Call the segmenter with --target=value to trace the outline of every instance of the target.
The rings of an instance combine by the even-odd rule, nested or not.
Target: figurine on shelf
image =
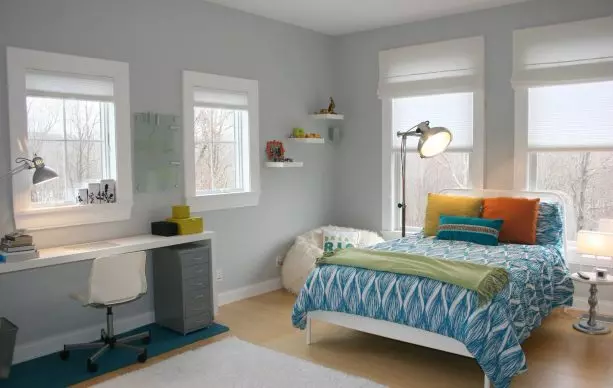
[[[334,115],[339,114],[335,111],[336,105],[334,100],[331,96],[330,98],[330,101],[328,107],[329,108],[323,108],[318,111],[320,112],[315,112],[315,114],[332,114]]]
[[[266,145],[266,153],[269,161],[280,162],[284,161],[284,154],[285,150],[282,142],[274,140],[272,141],[268,141]]]

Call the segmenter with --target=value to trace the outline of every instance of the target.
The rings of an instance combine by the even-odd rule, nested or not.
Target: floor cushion
[[[314,229],[296,238],[294,243],[287,253],[283,261],[281,269],[282,280],[282,284],[285,289],[297,295],[315,264],[315,260],[323,255],[323,233],[324,229],[343,231],[355,231],[359,233],[358,246],[364,247],[376,244],[384,241],[377,233],[369,231],[335,226],[330,225]]]

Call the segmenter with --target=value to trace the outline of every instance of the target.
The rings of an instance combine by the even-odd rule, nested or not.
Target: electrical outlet
[[[224,275],[223,276],[223,271],[222,269],[218,269],[216,272],[216,280],[219,281],[223,281]]]
[[[276,265],[277,267],[281,267],[282,266],[284,257],[282,255],[278,255],[276,258]]]

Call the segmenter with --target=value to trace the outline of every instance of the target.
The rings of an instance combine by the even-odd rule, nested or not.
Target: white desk
[[[97,257],[119,254],[137,251],[146,250],[206,240],[210,240],[214,237],[214,232],[208,231],[196,234],[166,237],[148,234],[102,241],[43,249],[39,250],[40,256],[39,258],[12,263],[0,263],[0,274],[27,270],[81,261],[92,260]]]

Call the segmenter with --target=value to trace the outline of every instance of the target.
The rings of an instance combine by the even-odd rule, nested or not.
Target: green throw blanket
[[[316,265],[340,265],[407,275],[421,276],[462,287],[477,292],[480,304],[485,303],[491,299],[507,285],[509,280],[507,271],[503,268],[462,261],[447,260],[414,254],[386,251],[381,251],[352,248],[347,248],[328,253],[316,261]]]

